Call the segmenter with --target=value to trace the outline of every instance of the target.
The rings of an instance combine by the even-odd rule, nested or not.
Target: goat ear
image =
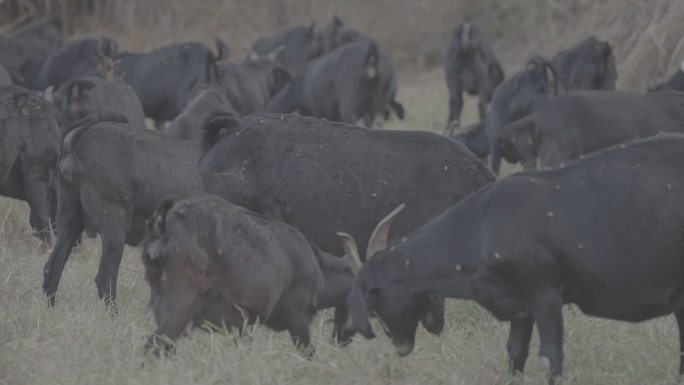
[[[284,68],[277,66],[273,69],[272,77],[271,92],[271,96],[274,96],[292,80],[290,73]]]
[[[107,36],[102,36],[99,43],[100,47],[100,51],[103,57],[107,57],[112,58],[118,53],[118,44],[111,38]]]
[[[76,88],[76,81],[72,82],[67,85],[66,93],[66,105],[67,107],[71,105],[72,101],[78,96],[78,91]]]
[[[392,108],[395,112],[400,120],[403,120],[405,115],[405,110],[402,103],[399,102],[393,99],[392,99],[390,103],[392,104],[390,104]]]
[[[217,115],[210,118],[206,123],[203,130],[214,130],[218,129],[224,134],[231,135],[236,133],[240,128],[240,121],[234,114],[230,113],[221,113]]]
[[[214,41],[215,39],[215,44],[217,49],[216,60],[217,61],[227,60],[229,57],[229,49],[227,44],[220,38],[215,36]]]
[[[338,15],[334,15],[332,20],[333,30],[335,31],[340,28],[343,27],[344,23]]]
[[[153,235],[156,238],[161,238],[165,230],[166,222],[166,217],[169,210],[173,207],[175,203],[173,198],[167,198],[162,201],[154,212],[151,219],[149,225]]]
[[[488,74],[490,78],[496,80],[503,81],[503,80],[505,76],[503,70],[497,61],[495,61],[489,65],[488,66]]]
[[[349,310],[349,314],[346,327],[347,328],[358,332],[366,338],[370,339],[375,337],[368,318],[369,314],[362,281],[359,278],[355,279],[347,299],[347,303]]]
[[[610,43],[606,42],[603,42],[603,54],[607,56],[613,53],[613,47],[611,47]]]
[[[240,128],[240,120],[232,113],[219,113],[218,115],[210,117],[201,126],[204,133],[201,142],[201,151],[203,154],[210,150],[218,141],[222,135],[228,136],[237,133]]]
[[[356,275],[362,266],[358,251],[358,248],[354,239],[350,234],[341,232],[337,232],[337,234],[340,239],[342,244],[345,251],[345,255],[348,260],[351,271]]]
[[[83,95],[83,91],[86,90],[93,89],[95,85],[92,81],[84,79],[77,79],[68,84],[67,89],[67,106],[69,106],[72,101],[80,99]]]
[[[79,89],[79,93],[82,93],[83,90],[89,90],[94,88],[96,84],[92,81],[83,79],[85,80],[80,80],[76,81],[76,87]]]
[[[445,307],[444,298],[428,296],[427,301],[427,310],[421,319],[421,323],[429,333],[439,335],[443,331],[444,325],[444,317]]]

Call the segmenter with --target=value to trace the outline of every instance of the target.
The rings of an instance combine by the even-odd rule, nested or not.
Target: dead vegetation
[[[123,50],[143,51],[176,41],[197,40],[210,44],[214,36],[220,36],[228,42],[234,55],[239,55],[240,47],[248,47],[257,39],[296,24],[315,22],[322,26],[334,13],[373,36],[389,53],[403,74],[410,76],[415,72],[442,65],[448,41],[455,26],[466,18],[479,23],[493,42],[508,74],[518,70],[531,54],[542,54],[548,57],[561,48],[571,45],[592,34],[611,43],[614,47],[618,62],[618,87],[623,90],[642,91],[649,85],[671,74],[684,59],[684,5],[681,0],[457,0],[410,1],[406,0],[378,0],[371,2],[359,0],[283,0],[279,1],[263,0],[206,0],[189,3],[177,0],[2,0],[0,4],[0,30],[8,31],[22,23],[46,14],[58,15],[69,34],[81,35],[109,34],[119,41]]]
[[[490,16],[482,20],[484,25],[490,25],[483,20],[493,19],[502,21],[493,24],[497,28],[494,33],[501,32],[502,38],[497,40],[495,48],[502,58],[509,73],[522,66],[526,58],[535,52],[549,57],[561,48],[570,46],[592,34],[611,43],[616,56],[618,69],[618,90],[641,92],[657,80],[669,77],[684,59],[684,2],[677,0],[574,0],[568,1],[536,0],[518,0],[504,3],[511,8],[499,10],[501,17]],[[519,3],[519,9],[509,3]]]
[[[387,51],[405,76],[442,64],[448,41],[455,26],[465,18],[478,22],[493,42],[508,74],[518,70],[529,56],[536,53],[547,56],[592,34],[611,43],[614,47],[618,62],[618,87],[623,90],[642,91],[650,84],[671,74],[684,59],[684,2],[680,0],[434,0],[427,1],[387,0],[366,1],[358,0],[280,0],[208,0],[189,2],[176,0],[2,0],[0,6],[1,30],[7,31],[19,24],[45,14],[59,15],[69,34],[86,35],[110,34],[119,41],[123,50],[143,51],[176,41],[199,40],[210,44],[214,36],[220,36],[228,42],[234,55],[240,55],[240,47],[248,47],[257,39],[295,24],[315,22],[322,26],[334,13],[376,38]]]

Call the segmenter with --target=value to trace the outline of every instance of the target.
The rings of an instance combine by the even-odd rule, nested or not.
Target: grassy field
[[[244,339],[226,333],[197,331],[178,341],[176,355],[158,361],[144,359],[142,348],[146,337],[156,328],[147,305],[149,294],[138,249],[127,247],[119,276],[119,314],[111,317],[97,297],[94,282],[100,254],[99,239],[88,239],[72,256],[66,267],[59,290],[56,307],[48,309],[41,289],[43,265],[49,254],[40,250],[38,241],[30,233],[27,208],[24,203],[2,198],[0,202],[0,383],[5,384],[290,384],[506,384],[520,380],[508,377],[505,350],[507,325],[497,321],[473,302],[448,301],[447,326],[439,338],[420,331],[414,352],[404,359],[396,356],[389,340],[383,335],[369,341],[359,337],[343,349],[330,343],[330,326],[324,324],[331,312],[322,313],[311,322],[312,338],[317,350],[315,360],[307,361],[296,354],[287,333],[277,333],[256,325]],[[636,325],[588,318],[570,306],[566,310],[565,384],[675,384],[678,363],[676,322],[670,317]],[[439,131],[443,128],[446,115],[446,94],[440,70],[404,78],[399,96],[407,108],[407,119],[402,123],[390,122],[385,126]],[[545,382],[542,366],[537,358],[537,340],[535,335],[524,383],[541,384]],[[464,123],[475,121],[475,101],[468,99]]]

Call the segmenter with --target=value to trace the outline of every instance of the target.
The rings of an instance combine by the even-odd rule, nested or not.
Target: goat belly
[[[517,291],[499,281],[495,276],[484,273],[474,278],[471,284],[471,288],[475,299],[479,304],[487,309],[498,319],[504,321],[509,320],[527,315],[526,307],[523,299],[515,294]]]
[[[569,298],[569,302],[574,303],[586,314],[592,316],[634,322],[638,322],[669,314],[681,307],[684,302],[684,298],[681,288],[673,290],[669,288],[657,288],[644,286],[639,288],[605,288],[600,291],[585,291],[579,297]]]

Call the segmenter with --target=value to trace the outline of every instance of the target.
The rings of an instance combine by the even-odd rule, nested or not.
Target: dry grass
[[[684,3],[680,0],[448,0],[415,1],[407,0],[378,0],[370,2],[363,0],[283,0],[275,2],[270,0],[205,0],[194,2],[190,8],[185,1],[151,0],[141,2],[134,0],[94,0],[91,15],[72,17],[67,23],[70,30],[78,34],[110,34],[122,42],[122,50],[148,50],[167,43],[190,40],[199,40],[210,44],[214,36],[221,36],[228,42],[234,55],[241,56],[240,47],[250,46],[256,39],[273,34],[291,25],[317,22],[320,27],[336,14],[376,39],[389,53],[393,60],[404,73],[441,65],[453,29],[466,17],[481,25],[487,35],[494,43],[496,51],[509,75],[519,70],[530,55],[539,54],[549,57],[559,50],[574,44],[592,34],[613,44],[618,64],[618,87],[623,90],[643,91],[655,81],[669,76],[684,58]]]
[[[271,35],[293,25],[315,22],[321,27],[335,14],[375,38],[388,53],[403,74],[441,66],[452,31],[466,17],[481,25],[487,37],[491,40],[508,75],[520,70],[530,55],[539,54],[549,57],[560,49],[573,45],[592,34],[611,43],[614,47],[618,64],[618,87],[623,90],[642,92],[655,81],[668,77],[684,59],[684,2],[680,0],[438,0],[423,1],[403,0],[250,0],[201,0],[190,3],[181,0],[0,0],[0,32],[7,32],[20,23],[53,9],[61,15],[68,33],[73,36],[109,34],[121,43],[121,50],[144,51],[174,42],[194,40],[213,44],[213,36],[220,36],[229,44],[234,59],[243,55],[240,47],[248,47],[258,38]],[[16,15],[13,20],[6,15]]]
[[[189,337],[179,340],[175,356],[157,362],[144,360],[142,346],[146,337],[155,327],[146,305],[148,296],[138,249],[126,249],[119,279],[120,314],[111,318],[97,298],[93,280],[98,265],[99,243],[89,239],[67,264],[56,307],[48,310],[40,289],[42,267],[47,255],[37,253],[38,243],[32,238],[26,225],[27,208],[21,203],[3,199],[0,203],[1,232],[0,245],[0,383],[7,384],[170,384],[212,384],[223,383],[246,384],[425,384],[507,384],[511,379],[506,373],[505,353],[506,325],[495,320],[481,308],[470,302],[450,301],[447,315],[448,325],[440,338],[420,332],[415,352],[406,358],[396,357],[388,339],[382,336],[370,341],[359,338],[346,348],[339,348],[328,343],[330,329],[322,324],[328,313],[319,316],[312,322],[312,337],[318,353],[313,361],[306,361],[296,354],[286,333],[275,333],[263,327],[255,327],[250,334],[250,340],[239,340],[231,335],[196,331]],[[676,322],[668,318],[637,325],[585,318],[576,309],[566,308],[566,384],[674,384],[677,367]],[[536,336],[524,383],[543,384],[544,375],[536,357]]]
[[[375,38],[392,54],[394,61],[406,65],[422,64],[426,57],[442,55],[453,29],[467,13],[475,13],[484,11],[483,3],[476,0],[432,0],[428,2],[418,2],[407,0],[344,1],[336,0],[321,1],[317,0],[254,0],[250,1],[234,0],[205,0],[193,2],[190,8],[185,1],[149,0],[143,2],[132,0],[102,1],[96,1],[92,16],[77,17],[69,22],[70,29],[78,33],[90,33],[94,31],[111,34],[128,43],[121,48],[132,50],[142,50],[154,48],[160,44],[190,40],[198,40],[210,43],[214,36],[221,36],[228,42],[234,54],[243,55],[239,47],[248,47],[259,38],[276,33],[292,25],[316,22],[319,27],[329,22],[333,14],[337,14],[350,24],[357,26]]]
[[[306,361],[296,354],[287,333],[275,333],[264,327],[253,327],[248,339],[236,339],[234,335],[197,331],[178,341],[176,355],[159,361],[145,361],[142,347],[145,339],[155,328],[147,303],[149,294],[138,249],[127,247],[119,276],[119,314],[111,318],[97,298],[93,280],[98,266],[100,248],[98,239],[90,239],[72,256],[65,269],[55,308],[48,309],[41,291],[43,265],[48,255],[39,251],[38,241],[31,236],[27,221],[28,211],[24,203],[2,198],[0,202],[0,383],[5,384],[170,384],[293,384],[509,384],[513,379],[506,374],[505,344],[508,325],[497,321],[475,303],[463,301],[448,301],[447,327],[439,338],[420,331],[414,353],[404,359],[396,356],[389,340],[384,335],[370,341],[359,338],[346,348],[338,348],[329,342],[330,328],[323,323],[332,313],[326,312],[315,318],[310,329],[318,353],[313,361]],[[678,362],[676,325],[672,317],[636,325],[586,318],[573,308],[566,308],[566,384],[669,384],[675,382]],[[405,85],[400,96],[411,106],[401,128],[442,129],[446,110],[440,72],[426,72]],[[537,355],[537,340],[535,335],[525,384],[543,384],[545,380]],[[476,100],[467,100],[465,122],[476,119]]]

